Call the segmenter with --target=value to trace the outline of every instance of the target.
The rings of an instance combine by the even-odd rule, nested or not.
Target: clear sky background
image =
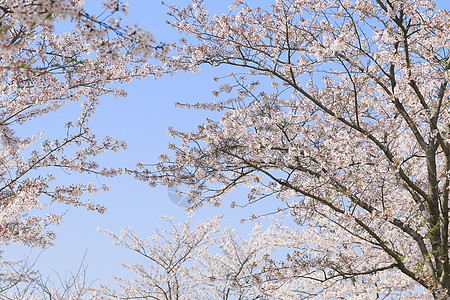
[[[139,235],[143,237],[153,234],[154,229],[163,225],[159,215],[175,216],[180,223],[188,216],[183,208],[175,205],[170,201],[165,187],[151,188],[145,183],[136,180],[129,176],[121,176],[111,179],[92,176],[81,176],[73,174],[65,177],[66,183],[84,181],[110,185],[111,189],[108,193],[100,193],[92,197],[93,202],[104,204],[108,209],[104,215],[63,205],[55,207],[62,212],[67,211],[62,226],[53,229],[57,233],[56,246],[46,250],[40,256],[36,267],[49,276],[55,271],[62,276],[71,271],[76,271],[84,254],[87,250],[85,262],[88,269],[88,279],[110,284],[114,284],[113,275],[127,276],[132,273],[120,266],[118,262],[130,263],[143,260],[129,250],[112,245],[112,240],[95,229],[99,227],[118,233],[123,226],[134,228]],[[99,137],[107,135],[126,140],[129,148],[116,154],[107,154],[100,157],[100,162],[106,166],[117,166],[134,168],[137,162],[148,163],[157,162],[157,157],[163,153],[171,154],[166,147],[172,141],[167,130],[170,125],[179,130],[192,130],[207,117],[214,118],[213,113],[175,108],[174,102],[192,102],[217,100],[210,92],[217,87],[217,83],[213,81],[213,77],[225,74],[230,71],[220,68],[212,70],[204,67],[199,74],[186,73],[155,80],[151,78],[134,82],[124,86],[128,93],[128,98],[117,99],[111,96],[103,97],[97,112],[91,122],[91,127]],[[165,23],[167,8],[155,0],[132,0],[130,4],[130,13],[124,19],[150,29],[158,41],[175,42],[181,37]],[[242,232],[248,232],[248,225],[241,225],[239,219],[250,214],[249,210],[229,209],[230,198],[247,197],[241,191],[237,191],[219,208],[206,206],[197,213],[197,219],[204,219],[210,216],[228,214],[224,223],[235,227]],[[44,130],[50,135],[64,132],[63,125],[67,115],[75,115],[80,103],[73,103],[47,120],[40,121],[41,129],[24,128],[35,133]],[[5,248],[5,258],[20,259],[30,254],[30,249],[16,245]],[[225,13],[231,1],[219,0],[204,0],[214,13]],[[97,0],[87,0],[91,12],[100,11]],[[438,2],[438,8],[450,8],[450,4],[444,0]],[[42,250],[34,249],[31,253],[32,258],[37,256]],[[251,207],[252,214],[257,207]],[[189,3],[181,0],[176,3]]]

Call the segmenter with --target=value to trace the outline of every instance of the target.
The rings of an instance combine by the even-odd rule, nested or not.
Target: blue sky
[[[63,225],[54,229],[57,234],[56,246],[43,252],[37,264],[38,268],[49,275],[53,270],[62,275],[71,270],[76,270],[82,259],[84,252],[87,251],[86,261],[89,279],[113,284],[112,275],[126,275],[130,273],[120,266],[118,262],[130,263],[138,260],[138,256],[128,250],[113,246],[111,239],[95,229],[99,227],[118,233],[122,226],[129,226],[142,236],[152,235],[154,229],[162,225],[159,215],[175,216],[179,221],[184,220],[187,215],[183,208],[175,205],[169,200],[166,187],[150,188],[146,183],[137,181],[127,175],[111,179],[88,177],[83,180],[107,184],[111,186],[110,192],[97,194],[93,200],[106,206],[108,211],[103,215],[63,206],[57,207],[59,211],[68,210],[65,216]],[[212,69],[204,68],[197,74],[181,74],[156,80],[150,78],[125,85],[129,97],[122,99],[104,97],[95,116],[90,123],[98,136],[109,135],[127,140],[128,150],[102,156],[101,161],[104,165],[117,165],[133,168],[137,162],[149,163],[156,162],[160,153],[170,153],[167,149],[168,144],[172,141],[166,129],[170,126],[183,130],[193,129],[209,115],[204,112],[174,108],[174,102],[192,102],[213,100],[212,90],[218,85],[213,80]],[[130,12],[126,19],[140,24],[144,27],[152,30],[157,40],[172,42],[179,38],[178,33],[164,23],[167,9],[159,1],[135,0],[130,2]],[[198,214],[199,219],[216,214],[228,214],[225,223],[239,227],[245,232],[246,225],[240,225],[239,219],[246,215],[245,211],[229,213],[228,202],[220,208],[205,207]],[[5,257],[20,259],[31,252],[29,248],[15,246],[7,248]],[[205,0],[206,4],[213,5],[215,12],[225,11],[229,1]],[[51,121],[64,121],[64,116],[77,108],[78,103],[73,103]],[[448,8],[449,4],[442,0],[438,2],[439,8]],[[79,175],[73,174],[65,180],[79,180]],[[224,74],[225,70],[215,70],[214,76]],[[40,249],[34,249],[31,256],[39,255]],[[62,123],[60,127],[52,125],[53,130],[63,130]],[[235,193],[230,197],[246,197],[242,194]],[[88,0],[90,6],[95,1]]]

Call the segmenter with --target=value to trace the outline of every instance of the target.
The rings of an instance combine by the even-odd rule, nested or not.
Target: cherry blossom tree
[[[163,217],[170,225],[170,231],[164,230],[156,230],[155,235],[144,240],[138,236],[129,228],[124,228],[120,236],[108,231],[103,231],[112,237],[115,244],[129,249],[149,260],[149,267],[141,264],[123,265],[138,275],[139,280],[131,280],[127,278],[117,278],[122,290],[120,291],[101,286],[97,293],[113,298],[132,299],[138,298],[149,299],[194,299],[204,292],[199,287],[198,279],[207,277],[197,275],[201,270],[191,263],[213,244],[212,240],[218,232],[219,218],[215,218],[199,224],[192,229],[190,218],[185,223],[177,225],[170,219]]]
[[[57,180],[60,174],[75,172],[93,174],[110,177],[118,174],[119,170],[102,168],[93,158],[104,151],[116,151],[126,147],[125,142],[109,137],[98,139],[88,125],[102,95],[111,94],[121,97],[126,93],[116,85],[149,75],[160,76],[161,69],[148,65],[148,58],[160,58],[168,50],[165,45],[157,45],[150,32],[135,26],[121,25],[121,16],[128,12],[128,4],[122,1],[112,0],[105,1],[103,5],[104,11],[99,15],[90,14],[84,9],[82,0],[5,0],[0,2],[0,155],[0,246],[13,242],[20,242],[30,246],[45,246],[52,243],[55,234],[48,230],[48,225],[61,223],[61,215],[41,210],[53,203],[63,203],[76,206],[83,206],[90,210],[104,212],[104,207],[81,199],[85,193],[94,194],[105,187],[88,184],[76,184],[64,185]],[[17,133],[24,127],[60,109],[72,101],[82,102],[79,117],[62,124],[59,138],[45,138],[44,129],[35,128],[35,136],[23,136]]]
[[[104,286],[96,290],[98,298],[102,296],[120,299],[258,299],[273,297],[277,299],[292,299],[296,297],[291,288],[297,284],[297,279],[288,279],[273,275],[280,272],[280,267],[275,267],[273,258],[278,250],[285,248],[295,249],[299,243],[300,234],[278,222],[274,222],[264,231],[260,223],[255,226],[247,240],[238,237],[233,229],[226,227],[220,227],[220,217],[216,217],[192,226],[192,214],[185,222],[177,225],[174,220],[164,217],[165,221],[170,225],[170,230],[157,230],[154,235],[146,239],[139,238],[130,228],[123,228],[120,236],[105,230],[113,239],[115,244],[132,250],[143,257],[146,263],[140,264],[123,265],[138,276],[137,279],[123,278],[118,278],[122,290],[114,290]]]
[[[284,286],[283,290],[303,298],[382,298],[391,296],[448,299],[450,294],[449,227],[450,142],[450,100],[448,86],[450,75],[450,12],[438,9],[432,0],[377,0],[367,1],[277,0],[261,8],[239,0],[233,1],[227,14],[211,16],[202,0],[194,0],[185,7],[170,6],[171,25],[186,36],[178,48],[179,55],[165,60],[166,65],[174,70],[197,71],[205,64],[219,69],[223,66],[234,72],[220,78],[223,83],[214,93],[219,99],[215,102],[179,105],[188,108],[211,110],[223,114],[220,120],[207,120],[193,132],[169,131],[181,141],[172,145],[173,155],[161,155],[161,163],[144,166],[130,173],[152,185],[187,186],[191,208],[196,209],[207,203],[220,206],[229,192],[239,187],[248,188],[248,199],[231,203],[232,207],[256,205],[264,198],[271,198],[278,216],[291,217],[299,224],[291,230],[300,237],[285,237],[298,242],[286,259],[274,264],[273,282],[292,280],[296,283]]]

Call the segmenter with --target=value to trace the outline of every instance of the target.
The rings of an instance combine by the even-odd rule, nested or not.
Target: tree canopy
[[[326,299],[345,297],[380,297],[397,294],[406,297],[413,294],[419,286],[426,291],[423,297],[446,298],[450,295],[449,229],[450,131],[448,79],[450,75],[449,37],[449,11],[436,9],[434,1],[379,0],[373,1],[351,1],[279,0],[268,6],[259,7],[239,0],[232,2],[229,13],[211,16],[204,1],[196,0],[184,7],[170,6],[171,25],[186,36],[178,47],[179,55],[166,59],[167,66],[180,70],[200,70],[202,65],[236,67],[215,94],[220,99],[214,102],[180,105],[189,108],[218,111],[223,114],[220,120],[208,120],[192,132],[170,131],[180,142],[171,146],[172,154],[161,156],[161,162],[133,172],[138,178],[149,181],[151,185],[188,186],[191,208],[198,208],[207,203],[219,205],[226,201],[226,194],[240,186],[248,187],[248,200],[230,205],[258,205],[258,201],[269,196],[279,200],[278,215],[290,216],[296,220],[301,241],[286,261],[276,269],[278,273],[259,273],[267,283],[295,280],[296,284],[284,286],[304,298],[316,296]]]
[[[228,13],[211,16],[204,0],[193,0],[186,6],[169,5],[169,24],[183,36],[177,45],[157,44],[151,33],[136,26],[122,26],[120,14],[127,14],[128,4],[118,0],[104,1],[105,12],[99,16],[89,14],[79,0],[0,0],[0,197],[0,245],[18,241],[33,247],[51,244],[54,236],[47,226],[61,222],[61,215],[35,213],[37,209],[59,202],[103,212],[105,208],[85,200],[81,195],[107,189],[89,184],[59,185],[57,169],[107,176],[127,173],[154,186],[187,187],[188,210],[195,211],[208,204],[253,207],[268,198],[276,209],[267,212],[272,218],[267,229],[258,222],[247,240],[239,237],[232,229],[221,227],[219,216],[193,226],[190,219],[179,225],[167,218],[171,229],[142,240],[130,228],[117,235],[107,231],[116,244],[129,248],[148,259],[149,267],[134,263],[126,266],[138,275],[138,279],[120,279],[120,291],[102,285],[97,289],[76,284],[76,275],[60,294],[36,279],[28,268],[6,274],[2,291],[18,284],[12,278],[35,282],[43,295],[56,298],[66,297],[172,299],[212,298],[237,299],[344,299],[398,298],[405,299],[450,299],[449,220],[450,156],[450,52],[450,11],[437,9],[432,0],[280,0],[264,3],[231,0]],[[125,148],[126,142],[109,137],[99,140],[88,124],[103,94],[126,95],[116,84],[133,79],[178,72],[199,72],[206,64],[218,71],[216,80],[223,83],[213,94],[219,99],[204,103],[178,103],[182,108],[212,111],[221,118],[206,120],[190,133],[169,128],[175,141],[155,165],[139,163],[137,169],[107,169],[97,164],[96,155]],[[41,141],[39,136],[20,137],[14,131],[23,124],[62,108],[69,101],[83,102],[77,120],[67,120],[63,136],[57,139]],[[237,188],[247,188],[247,197],[229,203],[227,195]],[[30,286],[19,292],[17,298],[37,297]],[[256,214],[249,218],[257,221],[264,216]],[[57,34],[59,25],[69,29]]]

